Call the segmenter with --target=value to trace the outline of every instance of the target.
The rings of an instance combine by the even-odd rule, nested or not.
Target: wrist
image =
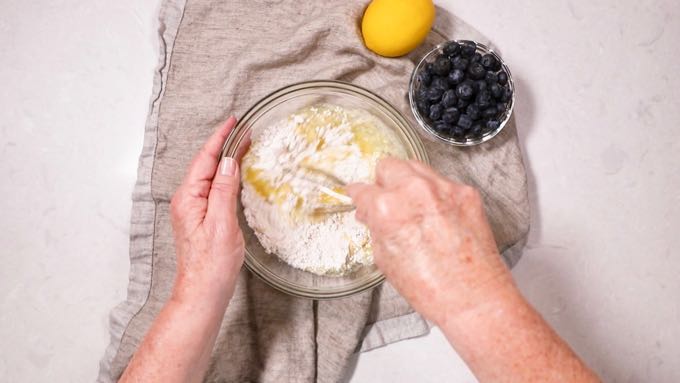
[[[439,328],[455,327],[453,328],[464,327],[477,318],[485,315],[489,315],[495,311],[502,310],[509,306],[514,307],[519,303],[524,301],[511,276],[509,273],[502,273],[486,280],[474,288],[458,289],[454,291],[447,292],[443,295],[449,299],[441,303],[441,309],[440,314],[433,321]]]
[[[446,310],[446,315],[437,324],[451,342],[455,343],[462,338],[473,340],[480,336],[485,336],[489,329],[489,324],[503,322],[510,322],[512,318],[523,314],[529,306],[526,301],[512,281],[495,281],[487,285],[485,289],[472,297],[474,301],[469,303],[462,309]]]
[[[175,280],[170,300],[188,306],[198,306],[215,308],[216,310],[224,312],[233,294],[235,281],[231,281],[222,279],[216,280],[210,280],[195,278],[185,275],[179,274]]]

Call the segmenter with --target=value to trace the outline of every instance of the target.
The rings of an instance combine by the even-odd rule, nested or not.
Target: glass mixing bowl
[[[245,113],[228,137],[221,155],[238,158],[247,148],[250,138],[256,138],[264,128],[288,116],[292,113],[304,107],[319,103],[335,104],[345,107],[362,109],[381,119],[388,128],[393,130],[401,142],[409,158],[429,163],[428,157],[416,132],[393,106],[377,95],[361,87],[347,83],[335,81],[310,81],[287,86],[270,94],[259,101]],[[315,299],[329,299],[349,296],[379,285],[385,278],[375,266],[364,266],[347,275],[341,276],[322,276],[291,267],[273,254],[266,253],[253,231],[247,224],[239,197],[239,203],[237,211],[240,226],[243,232],[245,241],[245,265],[252,272],[274,288],[291,295]]]

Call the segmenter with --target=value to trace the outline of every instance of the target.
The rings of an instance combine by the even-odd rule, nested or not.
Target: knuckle
[[[378,217],[389,217],[392,209],[392,199],[386,194],[380,194],[375,197],[374,203],[375,205],[375,212]]]
[[[449,196],[454,194],[455,192],[455,185],[450,182],[445,182],[441,184],[441,191],[442,191],[444,195]]]
[[[458,193],[461,199],[467,203],[476,204],[474,205],[481,204],[481,195],[479,191],[475,188],[471,186],[467,185],[462,185],[459,189]]]
[[[362,205],[358,205],[358,203],[355,212],[355,218],[357,221],[365,223],[367,217],[366,210]]]
[[[235,195],[237,194],[239,183],[238,185],[238,181],[235,177],[234,179],[227,179],[216,181],[211,185],[211,189],[224,194]]]
[[[407,189],[409,193],[413,196],[419,196],[427,198],[433,196],[435,193],[435,185],[431,182],[422,177],[414,177],[407,185]]]

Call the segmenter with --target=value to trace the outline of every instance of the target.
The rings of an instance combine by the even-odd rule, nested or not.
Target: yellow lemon
[[[423,42],[431,28],[435,15],[435,10],[432,0],[373,0],[366,9],[362,21],[362,32],[365,44],[372,51],[380,55],[388,57],[397,57],[407,54]]]

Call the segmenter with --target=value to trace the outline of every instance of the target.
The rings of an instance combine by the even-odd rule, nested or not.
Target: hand
[[[422,163],[388,158],[378,163],[375,185],[359,184],[350,185],[347,189],[356,206],[356,218],[367,225],[371,232],[375,263],[401,295],[405,297],[417,311],[438,325],[447,320],[448,315],[456,315],[472,308],[490,298],[497,289],[514,288],[510,274],[499,255],[494,238],[486,217],[479,192],[470,186],[455,183],[443,177]]]
[[[233,293],[237,277],[244,259],[244,241],[236,218],[236,202],[239,186],[239,169],[235,159],[225,158],[217,165],[223,143],[236,122],[232,117],[212,135],[192,162],[183,182],[178,188],[171,202],[171,216],[176,245],[177,273],[172,295],[162,308],[121,378],[119,382],[198,382],[203,381],[225,311]]]
[[[420,162],[385,159],[378,164],[375,185],[356,184],[348,186],[347,190],[357,207],[356,218],[367,225],[371,232],[375,263],[394,286],[419,313],[435,323],[481,382],[598,382],[598,378],[589,370],[520,294],[500,256],[485,214],[480,194],[472,187],[451,182]]]
[[[236,209],[239,186],[239,169],[237,161],[231,158],[223,158],[217,167],[223,143],[236,122],[235,118],[231,117],[208,140],[192,162],[182,184],[178,188],[171,201],[171,217],[175,240],[177,263],[177,274],[173,294],[174,298],[195,298],[203,300],[214,298],[223,304],[225,308],[232,294],[244,257],[244,241],[236,215]]]

